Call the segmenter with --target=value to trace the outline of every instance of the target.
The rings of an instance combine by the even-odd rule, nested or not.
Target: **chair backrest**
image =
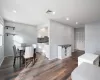
[[[29,58],[33,57],[34,53],[33,51],[33,47],[26,47],[25,49],[25,53],[24,58]]]
[[[14,44],[13,48],[14,56],[16,56],[17,52],[16,46]]]

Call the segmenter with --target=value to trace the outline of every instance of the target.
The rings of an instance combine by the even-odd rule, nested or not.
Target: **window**
[[[20,47],[23,42],[23,38],[17,35],[16,34],[13,38],[14,42],[14,46],[15,44],[18,48],[19,45]]]
[[[0,23],[0,46],[2,46],[3,40],[2,41],[3,37],[2,39],[3,35],[3,27]]]
[[[0,46],[2,46],[2,36],[0,34]]]

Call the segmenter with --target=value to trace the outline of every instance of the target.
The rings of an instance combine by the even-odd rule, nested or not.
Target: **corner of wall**
[[[1,66],[4,60],[4,58],[3,56],[0,60],[0,66]]]

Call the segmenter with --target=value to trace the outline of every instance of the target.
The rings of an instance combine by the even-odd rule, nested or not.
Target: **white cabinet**
[[[71,46],[70,46],[66,48],[62,47],[63,46],[58,46],[58,57],[59,59],[63,59],[71,56]]]
[[[79,65],[84,62],[88,63],[99,66],[99,55],[92,54],[88,53],[87,53],[83,54],[83,55],[78,57],[78,65]]]

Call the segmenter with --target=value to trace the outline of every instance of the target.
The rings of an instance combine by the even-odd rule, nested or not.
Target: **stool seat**
[[[78,66],[72,73],[71,76],[72,80],[100,80],[100,67],[87,63],[84,62]]]
[[[84,54],[78,57],[78,65],[79,65],[84,62],[88,63],[99,66],[99,55],[98,55],[87,53]]]

